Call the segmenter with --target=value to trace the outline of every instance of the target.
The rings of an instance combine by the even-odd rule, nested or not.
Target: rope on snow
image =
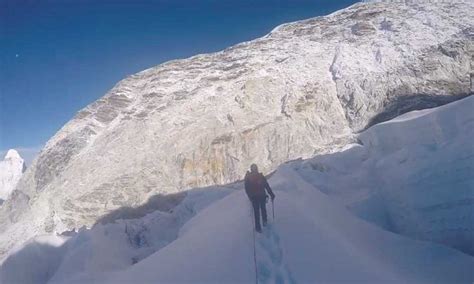
[[[256,246],[255,229],[255,217],[254,215],[252,219],[253,221],[253,225],[252,229],[253,237],[253,246],[254,258],[255,276],[255,283],[258,284],[258,270],[257,261]],[[251,203],[251,216],[250,214],[251,218],[254,213],[253,206]]]

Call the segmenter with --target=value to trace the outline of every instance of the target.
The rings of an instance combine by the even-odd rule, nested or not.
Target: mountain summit
[[[10,149],[9,151],[8,149],[6,156],[5,154],[4,160],[20,160],[22,159],[19,153],[14,149]]]
[[[264,37],[228,48],[220,52],[195,56],[187,59],[171,61],[133,75],[121,81],[103,97],[82,110],[55,135],[49,141],[18,184],[16,192],[0,209],[0,258],[16,243],[45,232],[60,232],[94,224],[105,215],[122,207],[138,207],[155,194],[177,192],[194,187],[232,182],[241,179],[248,165],[256,161],[266,173],[280,164],[301,157],[306,158],[352,141],[354,134],[374,124],[411,110],[437,106],[468,95],[472,92],[474,77],[472,73],[474,26],[474,6],[473,2],[443,3],[428,2],[424,4],[376,3],[359,3],[330,15],[282,25]]]
[[[22,175],[26,168],[24,161],[16,150],[10,149],[5,156],[3,161],[0,161],[0,199],[2,202],[8,198],[20,179]]]

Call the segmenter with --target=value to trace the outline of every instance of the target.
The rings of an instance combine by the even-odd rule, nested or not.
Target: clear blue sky
[[[327,14],[350,5],[357,1],[343,0],[338,1],[324,0],[305,1],[301,0],[269,1],[251,0],[221,0],[117,1],[50,0],[46,1],[0,0],[0,151],[10,148],[36,148],[44,143],[79,110],[100,97],[118,81],[126,76],[175,58],[184,58],[200,53],[217,51],[237,43],[262,36],[281,23]]]

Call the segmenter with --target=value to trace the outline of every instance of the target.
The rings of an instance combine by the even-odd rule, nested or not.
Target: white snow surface
[[[3,161],[0,161],[0,200],[7,200],[11,193],[13,191],[25,170],[25,165],[24,161],[17,151],[11,148],[6,154]]]
[[[474,138],[474,97],[467,98],[440,108],[412,112],[375,126],[359,135],[360,145],[355,145],[343,152],[332,155],[324,155],[298,165],[298,170],[303,177],[322,191],[339,200],[359,216],[389,230],[418,239],[429,240],[450,245],[474,256],[474,147],[472,142]]]
[[[471,142],[474,137],[474,95],[459,101],[428,111],[414,112],[370,128],[359,135],[360,144],[347,146],[332,154],[320,155],[308,160],[298,160],[281,165],[269,180],[276,195],[274,220],[270,203],[267,207],[271,221],[262,234],[255,234],[256,268],[254,264],[254,237],[251,208],[240,183],[227,186],[190,190],[180,204],[167,212],[157,211],[138,219],[117,221],[72,233],[69,237],[53,235],[38,237],[12,251],[0,269],[0,283],[255,283],[257,277],[258,283],[342,283],[472,283],[474,279],[474,257],[459,250],[472,253],[474,178],[473,174],[474,150]]]

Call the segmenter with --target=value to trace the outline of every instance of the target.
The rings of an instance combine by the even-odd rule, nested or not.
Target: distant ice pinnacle
[[[20,155],[17,150],[13,149],[10,149],[5,156],[4,160],[8,160],[6,159],[13,160],[17,160],[22,159]]]
[[[25,165],[24,161],[17,151],[13,149],[10,149],[5,156],[4,160],[0,162],[0,199],[4,200],[8,199],[9,196],[16,186],[22,175],[25,170]]]

